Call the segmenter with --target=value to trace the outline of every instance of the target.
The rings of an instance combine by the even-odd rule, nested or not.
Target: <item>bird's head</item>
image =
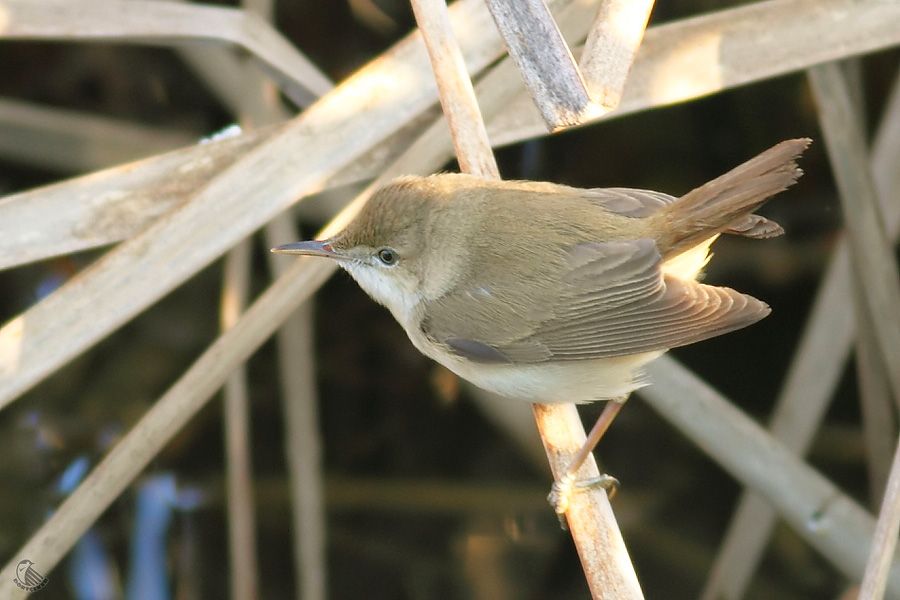
[[[366,292],[377,301],[386,306],[402,321],[422,298],[426,280],[435,274],[434,262],[440,260],[440,252],[433,247],[433,231],[441,226],[435,223],[435,219],[441,211],[436,200],[421,188],[422,178],[401,178],[377,191],[345,229],[330,239],[297,242],[273,248],[273,252],[324,257],[336,260],[341,267],[348,271]]]

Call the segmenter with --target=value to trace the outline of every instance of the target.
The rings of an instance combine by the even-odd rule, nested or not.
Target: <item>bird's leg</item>
[[[570,497],[576,486],[580,488],[600,486],[606,489],[610,498],[614,495],[619,483],[614,477],[604,474],[598,477],[580,481],[576,480],[577,473],[587,458],[599,442],[627,400],[626,396],[608,401],[604,409],[589,433],[583,445],[575,454],[561,477],[554,482],[548,500],[563,523],[563,516],[568,509]]]

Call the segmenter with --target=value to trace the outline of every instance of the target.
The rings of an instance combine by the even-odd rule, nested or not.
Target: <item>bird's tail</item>
[[[673,257],[721,232],[730,231],[756,237],[766,237],[767,223],[779,227],[751,213],[772,196],[791,186],[802,174],[796,163],[796,159],[812,141],[807,137],[782,142],[717,178],[679,198],[660,211],[657,218],[666,220],[659,229],[666,232],[657,242],[664,258]]]

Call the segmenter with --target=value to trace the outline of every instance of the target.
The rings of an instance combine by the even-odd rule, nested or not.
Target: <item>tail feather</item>
[[[784,141],[717,178],[690,192],[668,205],[660,212],[658,217],[667,221],[663,230],[667,232],[657,242],[665,259],[674,256],[696,245],[714,235],[731,229],[752,237],[766,237],[779,234],[780,227],[768,221],[750,221],[750,214],[772,196],[790,187],[802,174],[796,163],[796,159],[812,141],[807,138]]]
[[[778,223],[756,214],[750,214],[729,225],[726,231],[727,233],[739,235],[756,239],[766,239],[776,237],[784,234],[784,230]]]

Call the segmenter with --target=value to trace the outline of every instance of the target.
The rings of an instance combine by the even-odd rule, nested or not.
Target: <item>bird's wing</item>
[[[626,188],[596,188],[583,190],[583,197],[592,203],[600,206],[610,211],[627,217],[642,218],[649,216],[661,208],[677,199],[670,195],[655,191]],[[749,214],[732,224],[725,232],[731,234],[758,239],[765,239],[779,236],[783,234],[784,230],[778,223],[756,214]]]
[[[666,205],[677,200],[673,196],[656,191],[627,188],[594,188],[581,190],[583,197],[592,203],[601,206],[607,210],[627,217],[640,218],[647,217]]]
[[[535,363],[606,358],[667,349],[692,343],[744,327],[766,316],[770,310],[765,303],[727,288],[710,286],[663,275],[660,270],[661,258],[653,240],[642,240],[579,244],[568,249],[566,270],[551,291],[541,291],[539,282],[534,282],[537,294],[526,301],[511,302],[503,281],[480,282],[474,287],[492,292],[476,300],[475,288],[456,291],[428,305],[422,328],[424,334],[462,357],[481,363]]]

